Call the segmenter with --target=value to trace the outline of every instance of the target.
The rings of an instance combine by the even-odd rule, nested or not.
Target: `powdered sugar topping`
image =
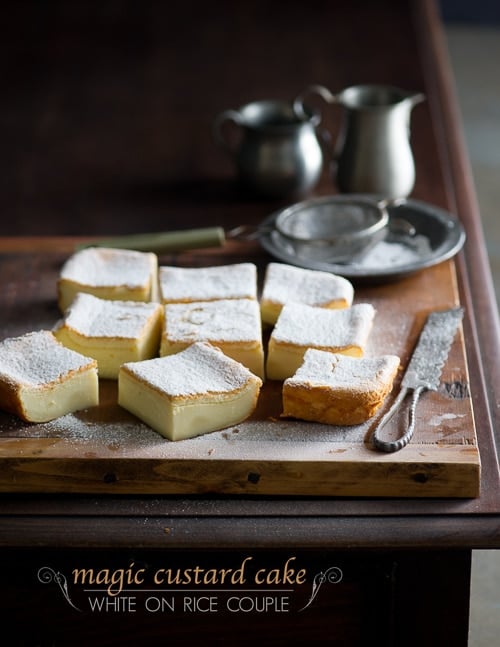
[[[261,330],[260,309],[257,301],[246,299],[229,299],[206,302],[198,302],[183,304],[165,304],[165,337],[168,341],[177,342],[190,342],[206,340],[211,341],[241,342],[248,341],[261,341]]]
[[[68,327],[87,337],[109,337],[134,339],[140,336],[146,325],[155,312],[161,312],[160,304],[131,301],[113,301],[102,299],[86,293],[79,293],[67,311],[63,323]]]
[[[218,349],[203,342],[193,344],[184,350],[176,354],[144,361],[125,364],[122,368],[146,383],[172,397],[183,397],[211,393],[225,394],[240,389],[250,381],[260,380],[242,365],[226,356]]]
[[[12,382],[34,386],[40,386],[61,380],[68,373],[95,364],[95,361],[65,347],[57,341],[50,331],[35,331],[19,337],[6,339],[0,343],[0,375]]]
[[[355,358],[340,354],[332,353],[315,349],[308,349],[304,356],[304,361],[293,377],[287,379],[287,383],[298,385],[302,384],[360,391],[378,390],[386,386],[391,380],[399,364],[399,357],[392,355],[386,355],[375,357]]]
[[[70,280],[85,285],[95,287],[107,287],[121,285],[132,287],[141,287],[148,284],[151,279],[153,270],[157,262],[155,254],[121,249],[92,247],[78,251],[68,259],[61,270],[60,277],[65,280]]]
[[[349,308],[337,310],[332,310],[294,303],[284,305],[272,334],[275,341],[283,343],[290,343],[303,346],[330,348],[340,348],[352,346],[364,347],[371,329],[375,313],[374,307],[370,304],[357,304]]]
[[[379,242],[372,248],[358,258],[353,260],[352,265],[362,267],[368,269],[378,270],[398,266],[402,267],[416,263],[429,256],[432,251],[429,240],[426,236],[418,235],[412,238],[408,237],[400,241],[395,241],[383,240]]]
[[[159,268],[160,297],[163,302],[190,301],[206,301],[217,299],[257,298],[257,267],[252,263],[240,263],[221,266],[187,268],[168,266],[163,266]]]
[[[345,278],[331,273],[297,267],[280,263],[268,263],[262,293],[262,300],[278,304],[284,304],[290,302],[297,302],[315,306],[322,306],[327,305],[333,301],[342,300],[348,305],[352,304],[354,289],[352,284]]]

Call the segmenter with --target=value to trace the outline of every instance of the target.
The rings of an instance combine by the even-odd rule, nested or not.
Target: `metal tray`
[[[466,237],[464,229],[456,217],[444,210],[420,201],[408,199],[405,203],[396,207],[389,207],[389,214],[391,218],[403,219],[413,227],[414,231],[412,235],[390,231],[385,239],[363,255],[354,258],[349,262],[335,263],[298,257],[289,243],[276,231],[272,231],[272,225],[279,213],[273,213],[264,222],[262,227],[271,230],[259,238],[263,248],[274,257],[284,262],[306,268],[331,272],[352,279],[375,281],[387,281],[399,279],[451,258],[458,253],[464,244]]]

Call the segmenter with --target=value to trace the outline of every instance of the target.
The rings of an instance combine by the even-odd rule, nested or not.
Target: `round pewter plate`
[[[290,243],[273,228],[273,224],[280,212],[272,214],[261,224],[266,233],[259,238],[264,249],[273,256],[283,262],[305,268],[326,271],[341,275],[347,278],[374,281],[387,281],[399,279],[449,259],[458,253],[464,244],[466,236],[463,228],[455,216],[439,208],[420,201],[409,199],[400,205],[388,207],[390,218],[388,232],[384,240],[347,262],[326,261],[297,255]],[[395,224],[400,218],[413,228],[411,235],[402,231],[398,227],[391,228],[391,219]]]

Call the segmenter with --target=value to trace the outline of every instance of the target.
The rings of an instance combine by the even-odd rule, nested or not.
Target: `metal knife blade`
[[[448,310],[432,312],[428,317],[422,330],[416,347],[405,372],[401,385],[401,389],[394,403],[387,413],[382,417],[373,434],[373,443],[376,448],[385,452],[395,452],[406,446],[413,435],[415,424],[415,411],[418,400],[422,392],[426,390],[438,390],[442,370],[447,359],[454,338],[463,316],[463,308],[457,307]],[[410,409],[408,426],[403,436],[394,441],[382,440],[379,436],[380,431],[394,415],[410,391],[414,391]]]
[[[432,391],[438,388],[443,367],[446,361],[459,324],[463,316],[463,308],[458,307],[449,310],[433,312],[429,315],[420,335],[418,342],[407,368],[402,383],[402,387],[415,388],[422,386]]]

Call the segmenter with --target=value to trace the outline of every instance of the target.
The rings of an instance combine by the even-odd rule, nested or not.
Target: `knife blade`
[[[448,357],[450,349],[460,323],[463,317],[463,307],[457,307],[450,309],[430,313],[420,334],[418,342],[403,377],[399,394],[391,407],[381,419],[374,431],[372,438],[375,448],[388,453],[398,451],[406,446],[410,441],[413,435],[415,426],[417,402],[424,391],[438,389],[443,368]],[[403,435],[396,440],[391,441],[380,439],[380,433],[384,426],[390,421],[405,399],[412,392],[412,398],[409,410],[409,419],[407,428]]]

